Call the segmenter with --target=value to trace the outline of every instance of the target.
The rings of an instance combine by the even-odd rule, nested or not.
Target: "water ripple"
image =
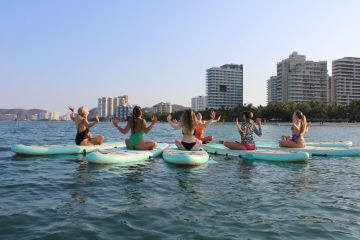
[[[28,157],[14,156],[10,151],[10,146],[17,143],[35,144],[72,144],[74,140],[74,123],[32,122],[0,122],[1,140],[0,155],[0,235],[1,239],[193,239],[360,239],[360,157],[338,158],[326,158],[316,157],[304,164],[249,162],[237,158],[213,156],[213,162],[196,168],[181,168],[166,164],[162,159],[155,159],[136,165],[123,166],[119,165],[105,166],[89,165],[82,156],[64,156]],[[341,136],[334,127],[313,127],[307,138],[312,140],[335,141],[340,137],[353,141],[355,145],[360,145],[359,129],[342,128]],[[233,124],[211,125],[207,131],[220,139],[239,139]],[[169,126],[164,124],[158,124],[149,138],[155,138],[165,142],[172,142],[174,138],[180,137],[181,133],[170,131]],[[94,128],[94,134],[104,133],[109,140],[123,140],[125,136],[119,135],[109,123],[101,123]],[[289,131],[288,127],[264,126],[264,139],[276,139],[280,133]]]

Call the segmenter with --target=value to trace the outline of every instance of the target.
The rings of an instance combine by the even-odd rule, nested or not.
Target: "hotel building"
[[[285,102],[292,101],[296,102],[309,101],[313,101],[328,102],[329,100],[328,80],[329,78],[327,70],[327,61],[306,61],[305,55],[300,55],[296,52],[293,52],[288,58],[277,63],[277,74],[276,79],[272,76],[268,82],[268,99],[271,102]]]
[[[206,78],[207,100],[207,108],[230,108],[234,107],[238,105],[243,105],[243,65],[227,64],[220,67],[214,67],[207,69]]]
[[[332,104],[336,103],[349,105],[353,100],[360,100],[360,58],[350,57],[346,57],[339,59],[332,61],[332,68],[331,87],[332,85],[331,92],[331,98],[330,100]]]
[[[172,111],[172,104],[169,102],[163,103],[165,102],[161,102],[157,104],[152,107],[151,108],[151,112],[156,113],[171,113]]]
[[[191,99],[191,107],[193,111],[202,111],[206,110],[207,106],[207,97],[205,96],[198,96]]]
[[[104,97],[98,98],[98,105],[97,109],[99,116],[105,118],[109,117],[113,117],[119,115],[118,110],[119,109],[118,107],[122,105],[129,104],[129,97],[126,95],[122,96],[116,97]]]
[[[117,115],[114,115],[120,119],[120,121],[125,121],[127,120],[129,116],[131,116],[133,110],[133,106],[129,104],[123,104],[117,107]]]

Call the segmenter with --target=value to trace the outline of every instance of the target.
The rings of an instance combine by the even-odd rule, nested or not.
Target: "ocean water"
[[[360,157],[329,158],[315,157],[307,163],[297,164],[289,163],[249,162],[237,158],[213,156],[209,164],[193,168],[182,168],[168,165],[160,158],[147,161],[142,164],[127,166],[99,166],[88,164],[82,156],[23,157],[14,156],[9,147],[15,143],[36,144],[70,144],[74,142],[75,130],[72,122],[0,122],[0,239],[360,239]],[[334,127],[320,126],[311,128],[306,139],[314,141],[327,141],[352,140],[355,146],[360,146],[360,129],[352,127]],[[211,125],[206,132],[215,136],[217,140],[234,139],[240,138],[233,123]],[[170,129],[167,124],[159,123],[146,138],[170,143],[182,133]],[[100,123],[93,128],[93,134],[103,133],[109,141],[122,140],[127,136],[122,135],[109,123]],[[264,125],[262,141],[278,139],[282,134],[289,133],[289,127]]]

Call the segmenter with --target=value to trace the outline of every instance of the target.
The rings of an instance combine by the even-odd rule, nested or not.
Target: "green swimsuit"
[[[129,142],[130,140],[130,145],[132,149],[136,149],[137,144],[143,139],[145,134],[143,130],[141,130],[141,131],[135,134],[131,132],[130,138]]]

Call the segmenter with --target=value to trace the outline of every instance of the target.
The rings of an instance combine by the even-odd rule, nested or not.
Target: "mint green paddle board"
[[[163,153],[163,158],[165,162],[176,165],[177,165],[198,166],[208,162],[209,158],[209,156],[207,152],[202,149],[197,151],[190,151],[180,150],[174,145],[173,144],[170,148],[166,149]]]
[[[306,145],[310,147],[321,147],[340,148],[347,148],[352,146],[352,141],[329,141],[327,142],[306,142]],[[256,143],[257,147],[278,147],[279,145],[279,141],[257,141]]]
[[[76,145],[27,145],[19,144],[11,146],[11,151],[19,155],[38,156],[54,155],[65,154],[86,154],[98,150],[103,150],[126,146],[124,142],[108,142],[110,143],[105,143],[101,145],[82,146]]]
[[[126,146],[115,149],[109,150],[100,150],[96,152],[90,153],[86,158],[89,163],[96,164],[117,164],[137,162],[148,160],[156,157],[160,156],[167,147],[170,145],[166,143],[159,143],[155,149],[151,150],[130,150],[126,148]]]
[[[288,152],[290,151],[273,150],[232,150],[228,148],[221,144],[214,143],[210,143],[202,146],[207,152],[218,155],[231,156],[242,158],[248,160],[276,161],[285,162],[303,162],[309,159],[309,154],[305,152],[297,151]]]

